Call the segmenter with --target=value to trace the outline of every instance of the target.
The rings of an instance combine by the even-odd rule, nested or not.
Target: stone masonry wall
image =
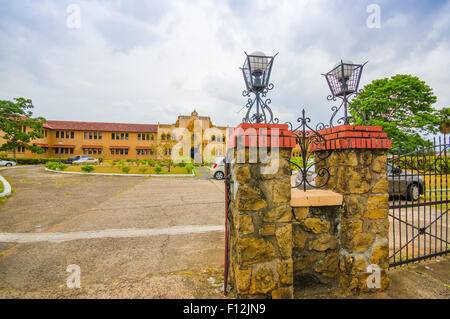
[[[370,290],[367,284],[367,279],[370,274],[367,270],[368,265],[374,264],[381,268],[381,289],[385,289],[389,283],[386,271],[389,265],[389,225],[388,182],[386,174],[387,163],[386,150],[345,149],[347,150],[335,150],[327,160],[318,164],[316,169],[323,167],[328,168],[331,177],[326,187],[344,196],[344,202],[340,230],[340,255],[339,259],[340,283],[343,288],[354,293]],[[322,182],[319,176],[318,184]]]
[[[231,234],[230,253],[230,279],[235,298],[293,298],[292,223],[292,210],[290,204],[290,162],[291,148],[279,148],[279,168],[277,174],[262,174],[261,168],[268,166],[261,163],[249,163],[249,148],[245,148],[245,163],[238,163],[234,160],[231,164],[232,180],[232,198],[230,210],[230,230]]]
[[[316,291],[326,289],[332,289],[338,287],[339,262],[340,258],[339,252],[340,248],[339,237],[339,226],[341,215],[341,206],[332,206],[328,207],[293,207],[294,218],[293,227],[293,253],[294,289],[297,296],[308,296],[308,293],[312,290]]]

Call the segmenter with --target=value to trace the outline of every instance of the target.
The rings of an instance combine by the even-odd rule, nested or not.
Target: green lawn
[[[124,174],[122,171],[120,166],[107,166],[93,165],[95,169],[91,173],[105,173]],[[154,167],[144,166],[130,166],[130,170],[128,174],[157,174],[154,169]],[[171,167],[169,172],[167,167],[163,167],[162,170],[161,175],[165,175],[169,174],[173,175],[184,174],[188,174],[187,170],[183,167]],[[83,172],[81,166],[70,166],[64,171],[73,172]],[[148,169],[144,172],[139,171],[142,167]]]
[[[4,187],[3,182],[0,182],[0,192],[1,194],[4,190]]]

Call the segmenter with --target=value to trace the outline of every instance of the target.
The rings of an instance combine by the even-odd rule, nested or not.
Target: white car
[[[2,160],[0,160],[0,166],[8,166],[6,167],[12,166],[16,166],[16,162],[12,161]]]
[[[216,158],[213,164],[210,169],[210,172],[213,177],[218,180],[221,180],[225,178],[225,157],[220,157]]]
[[[72,162],[72,164],[97,164],[99,160],[91,157],[83,157],[77,160]]]

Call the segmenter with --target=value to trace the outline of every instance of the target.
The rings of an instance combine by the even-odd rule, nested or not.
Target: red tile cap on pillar
[[[346,149],[388,149],[392,147],[392,143],[387,137],[387,133],[383,132],[381,126],[364,126],[342,125],[328,129],[321,130],[317,133],[324,137],[325,141],[316,145],[314,148],[315,151],[325,150]]]
[[[246,123],[242,123],[233,129],[230,138],[228,139],[227,148],[233,148],[239,145],[244,147],[276,147],[291,148],[295,146],[295,138],[292,137],[292,132],[287,128],[289,128],[287,124]],[[240,145],[242,141],[245,145]]]

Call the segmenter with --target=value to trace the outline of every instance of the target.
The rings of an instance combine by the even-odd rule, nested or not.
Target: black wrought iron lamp
[[[363,68],[367,62],[363,64],[354,64],[353,62],[341,60],[333,69],[324,75],[331,92],[331,94],[326,99],[336,101],[336,97],[342,99],[342,103],[339,107],[335,106],[332,107],[333,114],[330,121],[330,126],[333,126],[333,121],[336,115],[343,106],[344,108],[344,116],[336,121],[339,124],[349,124],[348,107],[349,105],[358,112],[360,113],[363,119],[365,119],[356,106],[349,103],[351,96],[356,96],[357,94]]]
[[[273,113],[268,105],[272,102],[270,99],[263,100],[262,97],[265,97],[269,90],[273,89],[273,84],[269,82],[274,59],[277,54],[273,56],[266,56],[263,52],[257,51],[249,55],[246,52],[246,59],[242,68],[240,69],[242,70],[247,89],[243,91],[243,96],[249,97],[246,106],[247,110],[246,115],[243,120],[244,123],[278,123],[278,119],[273,117]],[[254,99],[250,98],[251,92],[255,95]],[[255,111],[251,114],[252,109]]]

